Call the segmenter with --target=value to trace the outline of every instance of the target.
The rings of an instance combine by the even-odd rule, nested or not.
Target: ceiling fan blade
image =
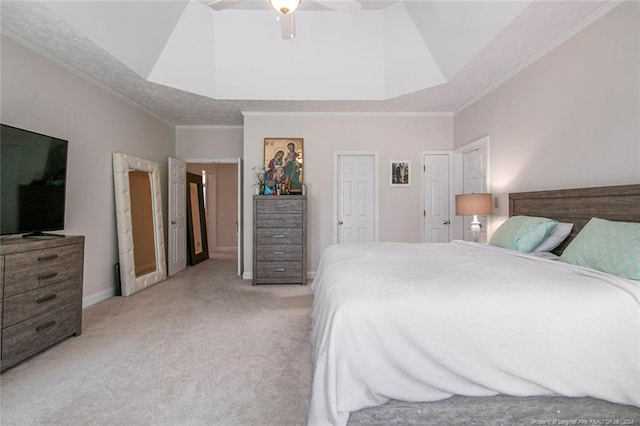
[[[326,7],[337,11],[346,13],[352,15],[356,15],[361,10],[362,6],[360,3],[354,0],[313,0],[314,2]]]
[[[229,8],[244,1],[245,0],[215,0],[209,3],[209,7],[217,11]]]
[[[288,13],[284,15],[280,14],[279,19],[281,26],[281,34],[283,40],[289,40],[295,38],[295,26],[294,13]]]

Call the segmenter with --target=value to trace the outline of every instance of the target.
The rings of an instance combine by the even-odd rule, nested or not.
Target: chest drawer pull
[[[38,332],[51,327],[55,325],[56,323],[55,319],[54,321],[50,321],[36,328],[36,332],[37,330]]]
[[[277,234],[272,237],[274,238],[285,238],[285,235],[283,234]]]
[[[38,304],[40,304],[56,299],[57,297],[57,295],[55,294],[49,294],[51,295],[44,296],[36,300],[37,305]]]
[[[55,273],[46,273],[48,274],[43,274],[38,276],[37,279],[40,280],[44,280],[56,277],[59,274]]]
[[[283,255],[286,253],[283,251],[274,251],[273,253],[277,255]]]
[[[58,256],[57,254],[53,254],[51,255],[50,255],[38,257],[38,261],[46,261],[53,260],[59,257]]]
[[[285,272],[285,268],[274,268],[273,270],[276,272]]]

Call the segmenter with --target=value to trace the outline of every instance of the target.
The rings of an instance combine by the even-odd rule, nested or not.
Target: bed
[[[350,412],[396,400],[410,402],[443,400],[454,395],[479,396],[507,395],[520,396],[545,395],[584,396],[640,407],[640,281],[566,262],[489,245],[456,241],[445,244],[380,243],[330,246],[324,251],[313,283],[312,340],[313,380],[308,425],[347,425]],[[515,193],[509,195],[509,216],[543,217],[574,225],[570,236],[552,253],[567,256],[579,244],[569,245],[594,227],[592,219],[621,222],[640,222],[640,185]]]

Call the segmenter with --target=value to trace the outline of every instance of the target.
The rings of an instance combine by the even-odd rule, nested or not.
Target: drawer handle
[[[46,274],[40,275],[36,278],[39,280],[44,280],[56,277],[59,274],[55,273],[50,273]]]
[[[285,268],[274,268],[273,270],[276,272],[285,272]]]
[[[283,255],[286,253],[283,251],[274,251],[273,253],[277,255]]]
[[[55,325],[56,323],[56,321],[50,321],[36,328],[36,332],[37,330],[38,332],[51,327]]]
[[[50,255],[38,257],[38,261],[46,261],[53,260],[59,257],[58,256],[57,254],[53,254],[51,255]]]
[[[285,235],[283,234],[277,234],[272,237],[276,238],[285,238]]]
[[[47,302],[53,300],[57,298],[57,295],[55,294],[51,294],[37,299],[36,303],[39,304]]]

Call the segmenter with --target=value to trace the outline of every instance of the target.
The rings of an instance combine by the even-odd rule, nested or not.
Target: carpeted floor
[[[130,297],[115,297],[85,310],[82,336],[70,338],[0,375],[0,425],[252,425],[296,426],[305,425],[311,381],[309,330],[312,296],[308,285],[255,286],[237,277],[235,259],[228,257],[208,260]],[[588,398],[541,397],[521,398],[499,396],[488,398],[454,397],[441,402],[413,404],[393,401],[383,406],[362,410],[351,415],[349,426],[398,425],[505,425],[640,424],[640,408],[625,406]]]
[[[115,297],[84,310],[82,336],[70,338],[2,374],[0,424],[7,425],[298,425],[305,423],[310,388],[309,317],[312,298],[309,286],[253,286],[237,277],[235,260],[210,259],[130,297]]]

